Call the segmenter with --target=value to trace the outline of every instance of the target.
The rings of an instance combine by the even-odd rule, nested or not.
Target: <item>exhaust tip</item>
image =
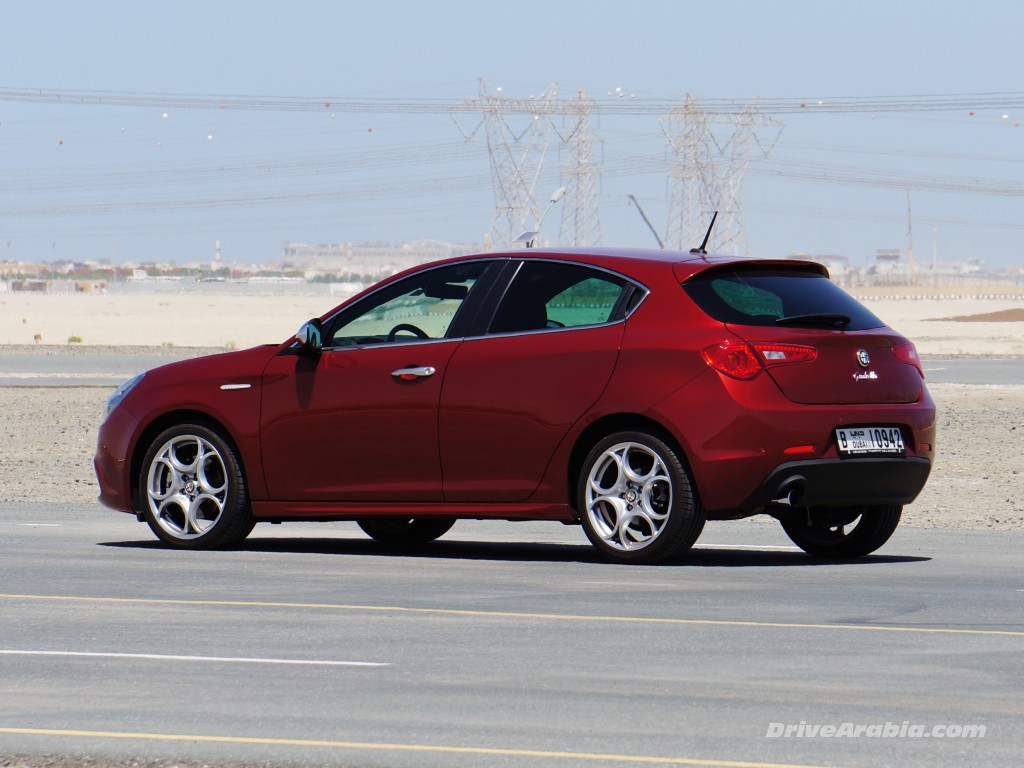
[[[792,507],[799,506],[801,500],[804,494],[806,481],[802,476],[788,479],[781,484],[775,494],[772,503]]]

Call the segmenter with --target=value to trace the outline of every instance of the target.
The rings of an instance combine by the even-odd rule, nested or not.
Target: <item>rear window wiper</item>
[[[850,316],[839,313],[814,313],[810,314],[795,315],[779,318],[775,320],[775,325],[782,326],[801,326],[805,325],[810,326],[827,326],[839,328],[844,328],[852,322]]]

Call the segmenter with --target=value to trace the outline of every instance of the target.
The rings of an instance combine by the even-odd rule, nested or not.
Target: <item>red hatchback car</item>
[[[179,362],[151,370],[122,385],[110,398],[95,457],[103,504],[143,518],[164,543],[186,549],[238,545],[258,522],[355,520],[369,536],[392,545],[420,544],[443,535],[459,517],[581,523],[591,542],[610,559],[631,563],[664,562],[690,549],[708,519],[737,519],[759,514],[775,516],[796,545],[818,556],[846,558],[868,554],[885,543],[929,476],[935,446],[935,411],[914,346],[831,282],[824,267],[813,262],[727,258],[695,253],[608,249],[534,250],[464,257],[418,267],[386,280],[305,325],[285,343]]]

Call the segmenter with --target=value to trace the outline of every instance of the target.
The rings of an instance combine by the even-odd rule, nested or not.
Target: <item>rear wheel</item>
[[[610,435],[596,444],[584,462],[578,481],[576,496],[584,529],[592,544],[607,557],[618,562],[639,564],[662,562],[675,558],[690,548],[702,531],[705,517],[695,497],[689,474],[676,450],[658,437],[645,432],[629,431]]]
[[[379,542],[392,546],[414,546],[430,542],[440,537],[453,527],[456,520],[449,518],[367,518],[356,521],[359,527],[368,535]]]
[[[256,523],[249,506],[247,489],[240,459],[234,446],[216,431],[199,424],[181,424],[165,430],[153,441],[143,461],[139,481],[139,499],[143,515],[150,527],[161,540],[177,548],[202,549],[229,547],[245,539]]]
[[[893,505],[863,505],[858,506],[835,508],[814,507],[793,510],[780,519],[783,528],[791,540],[806,552],[823,557],[840,558],[853,558],[863,556],[873,552],[886,543],[899,524],[903,506]]]

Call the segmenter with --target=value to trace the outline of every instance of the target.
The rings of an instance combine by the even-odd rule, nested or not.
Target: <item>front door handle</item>
[[[410,381],[431,376],[436,373],[436,369],[431,366],[421,366],[419,367],[412,367],[399,369],[391,372],[392,376],[404,381]]]

